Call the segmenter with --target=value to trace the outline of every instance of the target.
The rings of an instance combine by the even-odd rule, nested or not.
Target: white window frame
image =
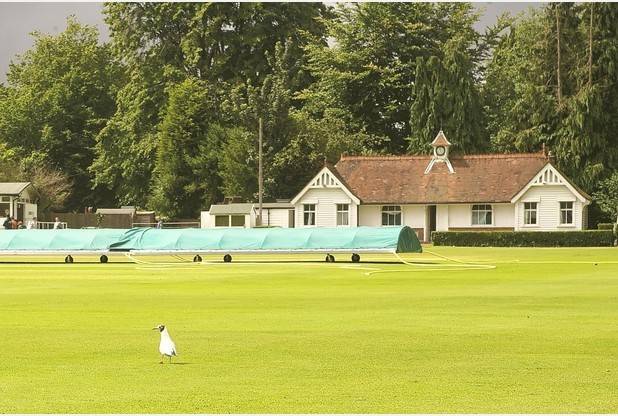
[[[336,225],[339,226],[349,226],[350,221],[349,218],[349,204],[336,204]]]
[[[382,226],[402,226],[402,210],[400,205],[383,205],[381,208],[381,222]],[[386,216],[386,222],[385,219],[385,214]]]
[[[475,204],[471,206],[471,226],[490,226],[494,224],[493,206],[490,204]],[[490,222],[486,222],[488,212],[490,217]],[[483,219],[481,222],[481,217]]]
[[[523,222],[524,226],[538,226],[539,224],[538,202],[534,201],[530,201],[526,202],[523,202]],[[529,222],[532,217],[532,212],[534,212],[534,222]],[[530,207],[527,207],[528,204],[530,204]]]
[[[316,224],[316,204],[303,204],[303,225],[306,226],[315,226]]]
[[[559,204],[559,225],[562,226],[573,226],[574,224],[574,202],[572,201],[560,201]],[[563,213],[568,214],[566,213],[570,212],[571,221],[569,222],[563,222]],[[570,208],[563,208],[563,204],[570,204]]]

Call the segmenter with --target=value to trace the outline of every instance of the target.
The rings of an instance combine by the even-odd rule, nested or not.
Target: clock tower
[[[425,171],[425,174],[428,174],[431,170],[435,163],[445,163],[447,166],[450,173],[454,173],[454,170],[448,158],[450,148],[451,144],[446,138],[446,137],[441,129],[431,144],[433,148],[433,154],[432,158]]]

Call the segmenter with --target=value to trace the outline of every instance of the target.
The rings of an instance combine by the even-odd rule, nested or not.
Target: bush
[[[521,231],[505,232],[433,232],[432,235],[433,244],[437,246],[459,246],[482,247],[592,247],[613,246],[614,242],[614,238],[613,231],[607,230],[586,230],[588,231],[542,232]]]
[[[597,226],[598,230],[613,230],[614,228],[614,224],[612,223],[599,223]]]

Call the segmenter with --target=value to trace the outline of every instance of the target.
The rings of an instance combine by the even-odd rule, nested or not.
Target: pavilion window
[[[477,204],[472,206],[472,225],[493,225],[493,210],[492,205],[486,204]]]
[[[382,226],[398,226],[402,224],[401,206],[395,205],[386,205],[382,207]]]
[[[573,202],[560,202],[560,224],[563,225],[573,225]]]
[[[304,225],[307,226],[314,226],[315,224],[315,204],[304,204],[303,207],[303,215]]]
[[[524,225],[538,225],[538,206],[537,202],[524,202]]]
[[[349,204],[337,204],[337,226],[345,226],[349,225]]]

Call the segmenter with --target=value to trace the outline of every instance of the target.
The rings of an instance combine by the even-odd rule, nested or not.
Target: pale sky
[[[46,33],[55,34],[64,30],[66,17],[74,14],[79,22],[98,26],[101,34],[101,41],[107,41],[109,37],[108,29],[103,20],[102,11],[102,3],[93,2],[89,3],[62,3],[58,2],[38,3],[0,3],[0,82],[4,82],[10,61],[15,59],[16,55],[21,54],[32,46],[32,38],[29,34],[36,30]],[[516,14],[530,7],[537,6],[541,3],[475,3],[478,7],[486,9],[484,15],[477,25],[477,30],[482,30],[495,22],[498,16],[504,12]]]

